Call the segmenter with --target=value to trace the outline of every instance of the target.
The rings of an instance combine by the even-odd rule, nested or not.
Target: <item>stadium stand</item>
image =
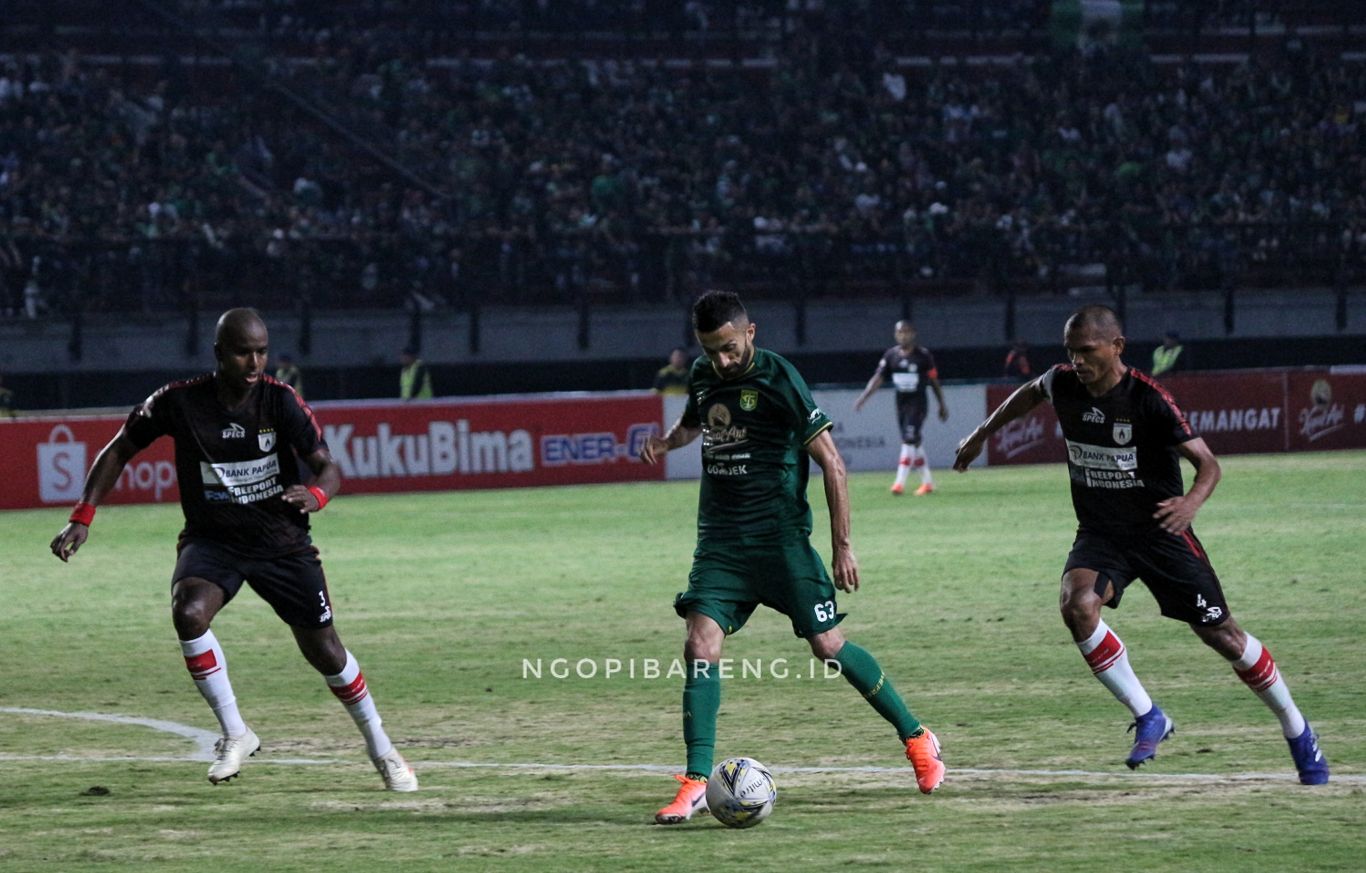
[[[425,309],[482,304],[625,303],[677,300],[718,281],[755,296],[921,293],[1056,293],[1076,284],[1129,283],[1149,291],[1358,282],[1366,265],[1366,151],[1360,114],[1366,83],[1362,35],[1333,2],[1146,2],[1139,41],[1063,47],[1049,31],[1048,3],[786,2],[417,2],[245,0],[121,4],[17,2],[0,43],[0,309],[20,319],[105,311],[179,311],[230,304],[240,288],[271,288],[280,306]]]

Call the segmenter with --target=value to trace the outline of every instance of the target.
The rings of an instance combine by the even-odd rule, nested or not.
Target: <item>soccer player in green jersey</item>
[[[850,519],[845,467],[831,434],[832,421],[815,403],[802,377],[788,360],[754,345],[755,328],[737,294],[712,290],[697,300],[693,308],[693,327],[706,356],[695,361],[688,375],[688,401],[680,418],[663,438],[652,436],[640,450],[642,460],[653,465],[668,452],[702,438],[703,473],[698,516],[698,541],[687,590],[676,598],[675,609],[686,622],[685,655],[687,666],[682,705],[687,764],[674,800],[656,813],[656,822],[675,825],[706,809],[705,786],[712,767],[720,692],[720,658],[725,637],[740,630],[756,607],[762,603],[790,617],[795,634],[807,640],[815,657],[837,664],[842,674],[897,731],[915,771],[919,791],[929,794],[941,784],[945,771],[936,737],[911,714],[874,657],[842,634],[834,589],[853,593],[859,586],[859,565],[850,543]],[[812,513],[806,497],[810,458],[821,467],[830,515],[834,582],[810,543]]]

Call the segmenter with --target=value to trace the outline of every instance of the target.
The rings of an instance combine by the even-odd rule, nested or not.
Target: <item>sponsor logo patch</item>
[[[1137,449],[1130,447],[1117,448],[1080,443],[1066,440],[1071,479],[1089,487],[1120,490],[1141,487],[1144,483],[1137,476]]]
[[[265,458],[249,461],[212,464],[201,462],[200,469],[206,499],[212,502],[226,502],[231,502],[241,504],[253,503],[282,493],[284,489],[278,482],[280,468],[278,455],[273,454]]]

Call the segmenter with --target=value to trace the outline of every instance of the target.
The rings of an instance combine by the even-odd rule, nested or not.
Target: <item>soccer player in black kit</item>
[[[890,490],[893,495],[904,494],[904,484],[912,467],[919,469],[922,481],[914,494],[921,496],[934,492],[934,485],[923,443],[923,426],[927,411],[927,387],[933,389],[938,403],[938,414],[941,421],[947,421],[948,414],[934,359],[929,350],[916,344],[917,332],[913,323],[901,319],[893,329],[897,344],[886,350],[860,396],[855,400],[854,409],[857,413],[875,391],[890,377],[896,390],[896,411],[902,442],[896,477]]]
[[[309,534],[309,513],[320,511],[337,492],[342,481],[311,409],[290,387],[266,375],[269,333],[254,309],[232,309],[220,316],[215,333],[216,372],[162,386],[133,410],[119,432],[98,455],[86,479],[82,495],[67,524],[51,543],[51,551],[65,563],[86,542],[97,505],[115,486],[128,461],[162,435],[172,436],[185,526],[177,544],[178,558],[172,578],[172,616],[189,673],[220,723],[223,734],[207,777],[213,785],[232,779],[262,744],[239,713],[222,649],[209,624],[246,581],[291,628],[301,652],[347,709],[363,734],[371,758],[390,791],[416,791],[418,779],[388,737],[356,661],[335,632],[325,575]],[[311,484],[302,483],[296,456],[306,464],[313,476]]]
[[[1066,442],[1072,501],[1080,525],[1061,580],[1061,615],[1093,673],[1134,715],[1135,741],[1125,763],[1132,769],[1155,757],[1158,745],[1174,732],[1173,720],[1154,704],[1130,666],[1125,646],[1100,617],[1101,606],[1117,607],[1126,586],[1137,577],[1150,589],[1164,616],[1187,622],[1199,638],[1230,661],[1237,675],[1278,717],[1302,784],[1324,784],[1330,770],[1313,731],[1297,707],[1269,651],[1232,618],[1218,579],[1190,523],[1220,479],[1220,465],[1202,438],[1195,433],[1169,392],[1149,375],[1122,363],[1125,340],[1117,315],[1107,307],[1092,304],[1077,311],[1066,323],[1064,340],[1069,363],[1055,366],[1018,389],[959,445],[954,469],[965,472],[991,434],[1046,400],[1054,405]],[[1197,473],[1189,493],[1183,494],[1180,457],[1192,462]]]

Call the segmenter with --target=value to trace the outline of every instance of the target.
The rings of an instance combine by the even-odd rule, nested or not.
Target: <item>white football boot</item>
[[[248,728],[242,735],[235,737],[222,737],[215,744],[216,757],[208,772],[208,780],[216,785],[237,776],[245,759],[255,754],[261,747],[260,739]]]
[[[401,792],[413,792],[419,789],[418,780],[414,772],[396,748],[392,748],[388,753],[372,760],[374,764],[382,777],[386,790]]]

